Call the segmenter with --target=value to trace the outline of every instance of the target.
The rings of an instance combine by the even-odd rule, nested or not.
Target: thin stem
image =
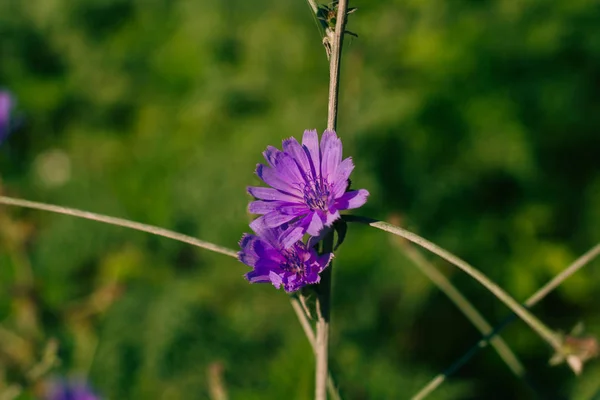
[[[326,386],[328,366],[328,350],[329,328],[329,323],[322,314],[318,311],[318,319],[316,325],[316,342],[315,340],[316,358],[315,399],[318,400],[326,400]],[[317,307],[321,308],[321,304],[318,300]]]
[[[308,340],[316,356],[316,342],[315,335],[309,320],[298,298],[292,296],[290,299],[291,304],[294,310]],[[327,379],[327,389],[330,395],[333,400],[341,400],[341,397],[336,387],[332,376],[329,371]]]
[[[316,347],[316,341],[313,329],[307,316],[298,298],[294,296],[291,296],[290,299],[291,304],[304,331],[305,335],[314,351]]]
[[[485,319],[468,299],[464,297],[458,289],[420,253],[411,245],[401,239],[399,245],[401,246],[405,255],[457,306],[474,326],[484,335],[491,333],[493,328]],[[523,378],[525,374],[525,370],[521,362],[502,338],[496,337],[491,342],[497,353],[513,373],[516,377]]]
[[[331,293],[331,286],[333,262],[331,261],[329,265],[321,274],[321,280],[317,286],[316,316],[317,314],[315,347],[316,359],[316,373],[315,400],[326,400],[326,389],[328,374],[328,360],[330,317]],[[333,248],[333,231],[324,238],[323,245],[323,252],[326,253],[332,252]]]
[[[208,366],[207,373],[208,388],[210,399],[213,400],[227,400],[228,396],[224,379],[223,374],[223,364],[217,361],[212,363]]]
[[[589,250],[572,264],[547,283],[526,300],[525,305],[528,307],[532,307],[540,301],[552,291],[560,285],[561,283],[590,262],[600,254],[600,243]]]
[[[310,6],[312,10],[315,15],[318,13],[318,8],[317,3],[313,0],[307,0],[308,5]]]
[[[233,250],[172,231],[154,226],[149,225],[118,218],[75,209],[14,198],[4,196],[0,196],[0,204],[15,206],[52,212],[81,218],[123,227],[145,232],[183,242],[188,244],[232,257],[237,257],[237,253]]]
[[[331,32],[328,30],[327,34],[330,41],[331,48],[330,59],[330,81],[329,90],[328,113],[327,130],[336,130],[337,124],[338,101],[340,69],[341,65],[341,55],[347,15],[348,5],[348,0],[340,0],[338,3],[337,15],[335,31]]]
[[[331,282],[331,276],[332,264],[321,275],[321,281],[318,286],[316,336],[316,359],[315,400],[326,400],[326,389],[328,374],[328,351],[330,316]],[[324,40],[330,63],[330,77],[329,88],[327,130],[336,130],[337,124],[339,81],[341,62],[341,54],[345,29],[348,6],[348,0],[340,0],[337,4],[337,13],[335,30],[328,28]],[[324,252],[331,252],[333,247],[333,238],[331,233],[324,241]],[[313,11],[317,13],[315,4],[311,4]]]
[[[326,389],[328,370],[328,347],[329,343],[330,307],[330,291],[331,273],[330,275],[331,264],[321,275],[321,282],[318,287],[323,290],[318,294],[318,298],[316,303],[317,313],[315,350],[316,354],[316,369],[315,400],[326,400]]]
[[[536,317],[526,309],[486,276],[468,263],[458,257],[427,240],[413,233],[385,222],[383,222],[368,218],[353,216],[343,216],[348,222],[357,222],[365,224],[404,238],[424,248],[446,260],[459,268],[481,284],[486,288],[523,320],[560,355],[564,353],[562,347],[560,337],[556,334]]]
[[[450,376],[461,368],[465,364],[481,349],[485,348],[495,336],[499,334],[503,329],[516,319],[516,314],[511,314],[506,318],[489,333],[481,339],[447,369],[442,373],[437,376],[424,387],[418,394],[413,397],[413,400],[419,400],[424,398],[432,392],[438,387]],[[600,254],[600,242],[581,256],[569,266],[532,295],[523,303],[528,307],[532,307],[544,298],[548,294],[562,283],[562,282],[589,263]]]

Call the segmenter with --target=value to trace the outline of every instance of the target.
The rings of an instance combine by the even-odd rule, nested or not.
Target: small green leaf
[[[337,239],[336,243],[334,247],[334,252],[342,244],[346,236],[347,230],[347,224],[344,220],[340,219],[334,223],[334,228],[337,234]]]

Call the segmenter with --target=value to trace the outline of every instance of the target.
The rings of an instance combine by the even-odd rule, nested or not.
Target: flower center
[[[283,251],[283,254],[286,260],[281,266],[282,269],[286,271],[298,274],[304,272],[305,267],[302,259],[296,250],[295,246],[290,248]]]
[[[323,180],[324,181],[313,181],[306,185],[303,190],[304,200],[305,202],[311,210],[318,210],[327,211],[329,207],[329,202],[331,193],[330,186],[327,182]]]

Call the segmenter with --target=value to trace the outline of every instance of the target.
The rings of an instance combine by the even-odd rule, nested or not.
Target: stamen
[[[283,254],[286,258],[286,262],[282,265],[282,269],[290,272],[297,273],[302,273],[304,270],[304,266],[303,262],[294,246],[286,250],[284,250]]]
[[[307,266],[305,261],[308,255],[308,251],[304,244],[298,243],[288,249],[283,250],[282,254],[287,259],[281,266],[282,269],[288,272],[294,273],[300,278],[305,276]]]
[[[318,210],[327,211],[329,207],[329,204],[331,192],[329,183],[324,180],[322,181],[312,181],[304,187],[303,191],[304,197],[305,202],[311,210]]]

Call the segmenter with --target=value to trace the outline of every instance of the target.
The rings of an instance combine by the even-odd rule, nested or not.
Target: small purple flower
[[[84,381],[59,379],[53,382],[52,383],[45,399],[48,400],[100,400],[100,397],[96,395]]]
[[[278,239],[286,249],[293,245],[307,233],[312,236],[317,236],[324,226],[329,226],[340,217],[339,211],[357,208],[366,203],[369,193],[366,189],[347,191],[349,184],[348,178],[354,167],[351,157],[342,160],[342,143],[334,131],[324,131],[320,144],[316,130],[305,130],[301,144],[293,137],[282,142],[283,152],[270,145],[263,154],[269,165],[257,164],[256,174],[271,188],[259,187],[248,187],[248,192],[257,199],[249,204],[249,212],[262,215],[251,223],[251,227],[255,232],[262,227],[275,228],[286,224],[287,228],[282,231]]]
[[[5,140],[9,133],[10,123],[10,118],[12,110],[14,103],[12,97],[8,92],[0,90],[0,144]]]
[[[308,247],[300,240],[285,250],[278,240],[281,229],[263,228],[259,227],[256,235],[245,233],[240,241],[241,250],[238,254],[239,260],[254,269],[244,276],[251,283],[272,283],[278,290],[282,285],[286,292],[290,293],[298,290],[306,285],[315,284],[320,281],[320,273],[326,268],[333,257],[333,253],[327,253],[319,256],[314,249]]]

